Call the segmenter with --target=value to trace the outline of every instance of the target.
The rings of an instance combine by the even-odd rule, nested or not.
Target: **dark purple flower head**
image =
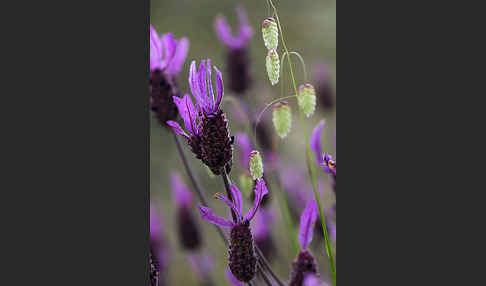
[[[218,36],[221,42],[225,44],[228,48],[233,49],[240,49],[246,46],[248,41],[253,35],[253,29],[249,26],[248,22],[248,18],[245,10],[241,7],[237,7],[237,11],[239,26],[238,32],[234,37],[231,30],[231,29],[226,20],[223,16],[217,16],[215,22],[215,29]]]
[[[189,83],[193,97],[197,100],[195,109],[192,101],[187,94],[183,99],[173,98],[178,108],[180,114],[184,121],[187,133],[181,128],[177,122],[169,121],[167,123],[176,133],[185,137],[191,147],[197,158],[202,160],[212,171],[215,175],[219,175],[223,167],[226,167],[226,171],[230,173],[233,150],[233,139],[230,135],[229,126],[226,116],[220,108],[221,103],[224,93],[223,81],[221,73],[215,66],[214,68],[216,75],[216,96],[213,90],[211,71],[212,67],[209,59],[202,62],[197,72],[196,67],[196,61],[192,62],[190,70]]]
[[[150,71],[160,70],[165,72],[169,77],[173,77],[180,72],[186,58],[189,46],[189,42],[187,38],[184,37],[177,41],[173,34],[169,33],[159,36],[155,29],[150,25]]]

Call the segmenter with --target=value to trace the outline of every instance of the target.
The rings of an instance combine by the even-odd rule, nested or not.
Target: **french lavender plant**
[[[178,173],[175,172],[171,174],[172,191],[175,199],[177,224],[179,237],[179,240],[183,249],[191,251],[195,251],[201,247],[201,237],[199,227],[193,216],[192,211],[193,195],[191,191],[186,187]]]
[[[229,264],[231,272],[237,280],[244,282],[249,282],[255,277],[257,259],[254,252],[252,234],[250,228],[250,222],[255,216],[263,198],[268,192],[265,183],[263,179],[259,179],[254,190],[255,196],[254,206],[244,217],[242,211],[242,205],[243,201],[241,193],[235,185],[230,186],[232,201],[218,192],[215,197],[223,201],[232,211],[237,218],[233,221],[229,220],[215,215],[210,208],[199,205],[199,210],[201,217],[205,220],[213,224],[230,229]]]
[[[192,62],[190,69],[189,83],[191,92],[197,103],[195,108],[189,95],[185,94],[184,98],[172,97],[184,122],[185,127],[188,133],[183,130],[177,122],[170,120],[166,123],[173,128],[174,132],[186,138],[189,146],[198,159],[201,159],[206,166],[208,166],[215,175],[220,175],[225,167],[228,174],[231,170],[233,151],[233,142],[234,138],[230,136],[229,124],[225,114],[220,107],[224,92],[223,82],[221,73],[215,66],[214,68],[216,75],[216,89],[217,97],[214,95],[211,76],[211,63],[209,59],[207,61],[203,60],[197,72],[196,67],[196,61]]]
[[[312,200],[307,205],[305,209],[302,214],[300,222],[299,239],[302,249],[299,253],[296,259],[292,264],[291,276],[290,279],[289,286],[303,286],[303,283],[306,276],[310,274],[315,275],[317,274],[317,267],[315,259],[312,255],[307,249],[308,244],[311,242],[312,238],[314,225],[317,219],[318,213],[316,202]]]
[[[177,117],[177,108],[173,100],[173,96],[179,97],[179,92],[176,85],[175,80],[176,75],[180,72],[186,58],[189,46],[189,42],[187,38],[183,38],[176,40],[173,35],[169,33],[159,36],[155,29],[150,24],[150,99],[152,111],[154,112],[162,125],[165,126],[168,120],[175,120]]]
[[[215,27],[216,33],[221,42],[228,48],[227,63],[227,67],[229,78],[229,89],[238,94],[242,94],[250,87],[251,83],[250,67],[248,53],[248,42],[251,38],[253,34],[253,30],[248,23],[248,18],[245,10],[241,7],[237,7],[237,12],[239,27],[237,34],[233,36],[231,29],[226,20],[223,16],[217,16],[215,20]]]

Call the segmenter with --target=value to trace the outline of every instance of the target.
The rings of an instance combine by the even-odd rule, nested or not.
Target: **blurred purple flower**
[[[206,254],[198,252],[192,252],[188,254],[188,258],[192,268],[199,280],[203,282],[203,285],[208,284],[212,284],[210,283],[209,283],[211,279],[210,275],[212,272],[214,265],[214,263],[210,256]]]
[[[330,109],[334,107],[335,102],[334,95],[334,91],[331,85],[331,78],[329,69],[328,65],[323,63],[318,63],[315,67],[313,71],[313,81],[315,86],[316,92],[318,99],[318,103],[325,109]]]
[[[236,134],[235,139],[236,143],[238,146],[240,151],[239,152],[239,162],[240,168],[247,171],[249,167],[250,158],[250,154],[253,149],[254,151],[253,145],[251,141],[247,135],[244,133],[240,132]]]
[[[246,46],[248,41],[253,35],[253,29],[249,26],[248,22],[248,18],[245,10],[241,7],[237,7],[236,11],[237,10],[239,26],[238,33],[234,37],[231,30],[231,29],[226,20],[223,16],[217,16],[215,22],[215,28],[217,35],[221,42],[225,44],[228,48],[233,49],[240,49]]]
[[[328,284],[318,279],[317,275],[311,274],[307,275],[306,274],[304,281],[303,286],[328,286]]]
[[[192,209],[193,195],[183,182],[179,174],[174,171],[171,175],[172,192],[173,191],[177,214],[176,217],[179,240],[183,248],[187,250],[193,251],[201,247],[201,237],[199,227],[195,219],[194,220]]]
[[[192,62],[190,69],[189,83],[193,97],[196,99],[196,109],[187,93],[182,99],[174,97],[174,101],[184,122],[187,133],[183,130],[177,122],[169,121],[166,123],[173,128],[174,132],[186,138],[193,152],[197,158],[202,160],[212,171],[215,175],[219,175],[223,167],[226,167],[226,171],[230,172],[233,149],[233,140],[229,133],[229,126],[226,116],[220,108],[221,103],[224,93],[223,81],[221,73],[215,66],[214,68],[216,75],[216,98],[213,89],[211,75],[212,66],[209,58],[206,62],[204,59],[199,67],[199,71],[196,70],[196,61]]]
[[[170,33],[159,36],[154,28],[150,25],[150,96],[151,108],[157,117],[162,126],[167,126],[166,121],[177,119],[177,108],[173,101],[173,97],[179,97],[179,93],[175,83],[174,77],[179,73],[184,63],[188,50],[189,44],[187,38],[183,38],[179,41],[175,40],[174,36]]]
[[[173,77],[180,72],[187,56],[189,45],[188,38],[184,37],[177,41],[173,34],[169,33],[159,36],[155,29],[150,24],[150,67],[151,71],[158,70],[164,71],[169,77]]]
[[[249,65],[248,48],[247,48],[249,39],[253,36],[253,30],[249,25],[247,15],[245,11],[242,7],[238,7],[237,10],[239,25],[239,29],[237,35],[233,36],[231,29],[223,16],[217,16],[215,22],[215,28],[217,35],[221,42],[227,46],[229,50],[227,57],[227,69],[229,77],[229,88],[239,94],[241,94],[251,86],[251,78]]]
[[[290,279],[289,286],[302,286],[304,281],[305,277],[310,274],[317,274],[317,265],[315,260],[311,253],[307,250],[307,246],[312,239],[313,230],[317,217],[318,208],[317,203],[312,199],[307,205],[301,216],[299,234],[299,240],[301,244],[302,248],[298,255],[296,259],[292,264],[291,278]]]
[[[169,258],[168,255],[168,251],[164,235],[163,227],[161,218],[158,214],[153,206],[150,206],[150,227],[149,242],[150,246],[149,261],[150,267],[151,283],[158,283],[158,285],[162,285],[163,281],[163,276],[161,275],[164,271],[166,267]]]
[[[270,259],[274,253],[276,249],[271,234],[271,229],[274,223],[275,219],[275,213],[273,209],[265,208],[261,208],[255,218],[253,222],[253,234],[255,242],[263,253],[266,258]]]

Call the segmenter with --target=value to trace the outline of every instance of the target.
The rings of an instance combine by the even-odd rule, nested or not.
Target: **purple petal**
[[[236,185],[231,185],[230,188],[232,196],[234,201],[235,207],[240,218],[242,215],[242,210],[243,202],[242,195],[238,188],[237,189]]]
[[[239,47],[243,47],[253,34],[253,30],[250,25],[249,27],[247,14],[246,12],[242,6],[238,6],[240,7],[237,7],[237,12],[239,24],[240,26],[237,38],[237,46]]]
[[[171,61],[175,53],[177,42],[175,39],[173,34],[169,33],[162,35],[162,38],[161,38],[163,50],[165,54],[164,58],[162,59],[161,68],[161,69],[165,69]]]
[[[268,194],[268,190],[263,179],[258,179],[256,185],[254,192],[255,190],[255,197],[254,206],[252,210],[245,216],[245,220],[246,220],[250,221],[255,215],[261,202],[261,201],[266,194]]]
[[[192,61],[190,66],[189,77],[189,84],[191,91],[192,94],[195,98],[198,104],[200,103],[200,96],[199,81],[197,72],[196,67],[196,61]]]
[[[154,26],[150,25],[150,67],[151,71],[155,70],[156,69],[160,69],[160,67],[162,59],[162,44],[160,40],[159,36],[156,31],[153,27]]]
[[[233,210],[236,214],[239,220],[240,216],[241,218],[241,213],[236,207],[234,203],[225,196],[224,195],[220,193],[217,193],[213,196],[216,198],[221,200]]]
[[[180,72],[184,63],[185,59],[186,59],[189,47],[189,41],[188,39],[184,37],[179,40],[175,53],[172,59],[172,60],[167,68],[167,73],[172,76],[174,76]]]
[[[202,60],[200,65],[199,68],[198,74],[199,88],[199,92],[201,101],[200,104],[203,109],[206,113],[210,113],[209,105],[209,101],[207,95],[206,69],[206,61]]]
[[[236,144],[238,145],[239,149],[239,160],[240,168],[244,169],[244,170],[248,169],[249,163],[250,152],[254,149],[251,142],[249,138],[246,134],[240,132],[236,134]]]
[[[172,189],[175,199],[176,205],[179,207],[187,207],[187,208],[191,207],[193,200],[193,195],[192,193],[186,186],[183,182],[180,176],[177,172],[173,172],[172,174],[171,172],[171,181]]]
[[[305,249],[312,239],[314,225],[317,218],[317,205],[315,200],[311,200],[307,205],[302,214],[300,220],[300,228],[298,237],[300,242],[303,249]]]
[[[229,282],[234,286],[243,286],[245,285],[241,282],[235,277],[234,276],[229,268],[228,267],[225,271],[226,276]]]
[[[207,66],[207,77],[208,77],[207,81],[207,85],[209,90],[209,94],[208,94],[210,102],[210,107],[211,105],[212,112],[214,112],[216,111],[214,107],[215,106],[214,102],[215,102],[213,90],[212,85],[212,81],[211,66],[211,62],[208,58],[206,68]]]
[[[174,102],[178,108],[179,112],[179,113],[183,119],[185,126],[186,130],[188,130],[192,135],[196,135],[195,129],[196,123],[194,106],[190,97],[187,93],[183,98],[181,98],[174,96],[173,97]]]
[[[171,121],[170,121],[165,122],[173,129],[175,133],[185,137],[188,139],[190,139],[189,135],[186,133],[184,131],[177,122]]]
[[[311,139],[310,140],[310,146],[315,155],[316,160],[319,165],[322,164],[322,149],[320,141],[322,131],[325,125],[325,120],[321,120],[319,124],[314,128]]]
[[[216,33],[221,42],[230,48],[233,47],[234,39],[232,35],[231,29],[228,24],[226,20],[223,16],[217,16],[215,22],[215,27]]]
[[[222,76],[221,72],[216,68],[218,67],[214,67],[216,74],[216,81],[217,99],[214,109],[217,110],[219,107],[223,97],[224,93],[224,87],[223,83]]]
[[[233,227],[235,224],[231,221],[225,219],[221,217],[214,215],[214,214],[210,208],[199,205],[199,211],[202,218],[203,219],[213,224],[223,227]]]

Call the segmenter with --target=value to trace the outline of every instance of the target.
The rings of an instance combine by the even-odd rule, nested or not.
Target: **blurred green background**
[[[239,1],[207,0],[151,0],[150,22],[160,34],[171,32],[178,38],[185,36],[189,38],[190,42],[188,57],[178,80],[179,88],[185,93],[189,93],[187,80],[190,61],[209,58],[223,73],[223,81],[225,77],[226,47],[220,43],[214,31],[214,18],[219,14],[224,15],[235,31],[237,27],[235,7],[240,4],[247,10],[250,24],[254,30],[254,35],[250,43],[251,70],[254,81],[252,87],[243,100],[248,103],[253,113],[259,113],[271,100],[293,94],[288,75],[288,64],[284,65],[284,73],[277,86],[271,87],[266,74],[265,65],[266,50],[261,35],[261,22],[271,15],[266,0]],[[334,89],[335,88],[336,52],[336,0],[305,0],[299,1],[281,0],[274,2],[278,10],[288,48],[301,54],[306,63],[309,83],[314,65],[323,61],[329,65]],[[167,236],[171,247],[169,268],[165,273],[168,277],[168,285],[198,285],[196,276],[192,272],[186,256],[180,249],[176,238],[169,173],[177,170],[191,187],[174,143],[172,132],[160,126],[156,119],[152,117],[151,122],[150,157],[150,187],[152,203],[163,217]],[[284,140],[275,140],[278,144],[278,153],[286,167],[305,168],[305,140],[298,116],[296,103],[294,99],[290,101],[294,114],[294,119],[291,134]],[[212,276],[217,285],[229,285],[224,275],[224,270],[227,266],[227,250],[211,225],[201,220],[194,210],[203,232],[204,250],[212,257],[215,263]],[[291,240],[286,233],[286,229],[282,218],[278,216],[273,236],[279,249],[280,257],[273,265],[281,277],[287,280],[294,255],[291,250]],[[225,215],[227,211],[221,202],[211,199],[215,192],[224,192],[222,178],[210,178],[202,163],[194,158],[187,147],[186,153],[210,200],[211,206],[218,215]],[[316,113],[306,121],[309,135],[319,120],[326,119],[325,135],[321,136],[324,150],[335,156],[335,110],[325,112],[318,106]],[[329,281],[329,267],[322,243],[314,245],[313,252],[319,263],[319,270],[324,280]],[[224,101],[223,105],[231,124],[231,131],[233,135],[237,132],[246,132],[246,127],[231,119],[234,111],[231,101]],[[296,58],[292,58],[295,67],[297,84],[305,83],[301,65]],[[335,199],[327,184],[323,196],[325,206],[331,206]],[[235,167],[231,174],[233,181],[237,182],[241,170]],[[327,176],[319,171],[319,178],[327,183]],[[270,121],[271,108],[263,118]],[[279,215],[277,200],[271,200]],[[270,129],[270,136],[275,137],[274,129]],[[225,96],[232,95],[227,87]],[[250,202],[246,201],[244,208],[250,207]],[[282,55],[280,43],[278,54]],[[233,163],[236,164],[238,152]]]

